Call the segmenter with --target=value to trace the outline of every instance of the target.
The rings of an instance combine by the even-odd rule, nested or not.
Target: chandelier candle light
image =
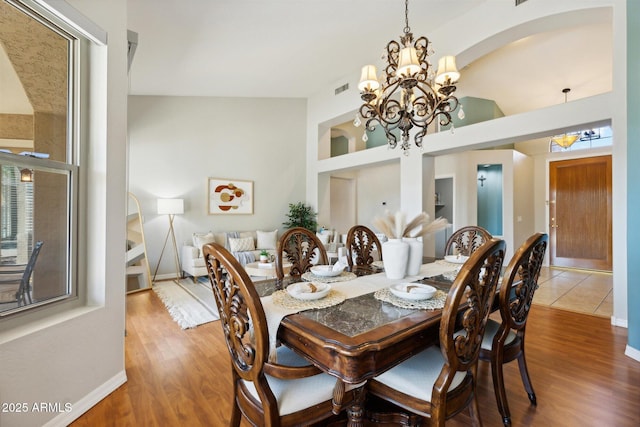
[[[405,26],[399,43],[393,39],[387,44],[383,57],[387,64],[381,79],[377,79],[377,71],[375,65],[367,65],[363,67],[358,87],[364,104],[360,107],[359,114],[366,121],[363,141],[368,141],[366,131],[373,131],[378,124],[383,127],[390,148],[395,148],[398,142],[397,137],[392,131],[399,129],[401,133],[401,148],[404,154],[408,156],[410,130],[415,127],[419,128],[413,139],[417,147],[422,147],[422,141],[427,132],[428,127],[437,117],[441,126],[451,125],[451,113],[457,109],[459,104],[458,99],[452,95],[456,88],[455,84],[460,76],[455,63],[455,56],[444,56],[438,62],[438,72],[434,75],[433,67],[428,57],[434,53],[429,41],[425,36],[414,40],[408,21],[408,0],[405,0]],[[362,123],[357,115],[353,125],[358,126]],[[460,119],[465,118],[461,107],[458,114]]]

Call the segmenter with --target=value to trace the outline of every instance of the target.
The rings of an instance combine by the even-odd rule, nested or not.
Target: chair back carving
[[[500,308],[502,320],[505,329],[524,330],[534,294],[538,286],[538,280],[548,243],[548,236],[544,233],[536,233],[529,238],[518,250],[507,267],[500,292]]]
[[[277,418],[277,402],[266,381],[264,374],[264,365],[267,361],[269,348],[265,314],[258,294],[250,278],[234,256],[218,243],[211,243],[203,246],[205,262],[219,313],[220,319],[231,360],[234,392],[237,397],[240,392],[240,379],[252,382],[261,398],[265,419]]]
[[[295,277],[299,277],[310,269],[314,264],[328,264],[328,259],[325,247],[314,233],[302,227],[295,227],[286,231],[280,238],[277,243],[276,252],[276,277],[281,280],[284,276],[283,266],[285,260],[291,263],[289,275]]]
[[[451,235],[446,244],[445,249],[445,255],[454,255],[458,254],[466,256],[470,256],[474,252],[486,242],[492,238],[492,235],[485,229],[479,226],[466,226],[459,229]]]
[[[463,265],[450,290],[446,300],[440,327],[440,340],[441,350],[446,362],[438,380],[434,386],[434,390],[447,391],[457,371],[468,372],[475,371],[481,346],[483,336],[489,314],[494,300],[504,258],[506,246],[504,240],[492,239],[473,253],[468,261]],[[461,304],[469,304],[462,312],[458,314]]]
[[[369,266],[375,261],[372,255],[373,249],[377,249],[381,261],[382,259],[382,249],[380,241],[373,231],[367,227],[362,225],[354,226],[348,231],[346,245],[346,250],[347,260],[349,267],[353,267],[354,263],[358,266]]]

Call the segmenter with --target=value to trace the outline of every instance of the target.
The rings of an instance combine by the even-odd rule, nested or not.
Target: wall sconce
[[[20,181],[23,182],[33,182],[34,174],[32,169],[25,168],[20,170]]]

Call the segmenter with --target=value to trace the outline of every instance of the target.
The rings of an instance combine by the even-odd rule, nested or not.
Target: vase
[[[419,274],[420,268],[422,264],[423,256],[423,242],[415,238],[402,238],[409,246],[409,252],[407,266],[407,270],[406,274],[409,276],[414,276]]]
[[[402,241],[402,239],[389,239],[389,240],[381,244],[382,248],[382,257],[383,255],[385,273],[388,279],[396,280],[404,278],[406,274],[409,255],[409,243]]]

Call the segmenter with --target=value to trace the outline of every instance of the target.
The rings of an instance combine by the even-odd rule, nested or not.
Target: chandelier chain
[[[409,25],[408,16],[408,0],[405,0],[405,24],[404,33],[407,34],[411,31]]]

